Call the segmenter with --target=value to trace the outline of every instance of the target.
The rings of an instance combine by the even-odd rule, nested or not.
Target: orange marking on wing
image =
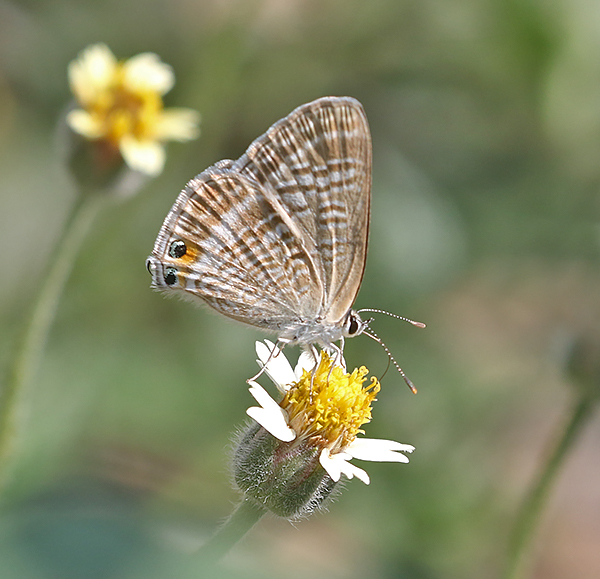
[[[180,262],[186,265],[190,265],[191,263],[195,262],[199,252],[198,248],[190,246],[188,243],[186,246],[186,253],[175,261]]]

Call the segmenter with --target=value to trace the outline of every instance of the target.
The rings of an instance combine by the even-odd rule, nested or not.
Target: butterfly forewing
[[[274,125],[262,136],[255,140],[233,167],[243,173],[250,174],[265,187],[265,194],[277,197],[290,217],[301,232],[304,246],[318,268],[323,285],[323,299],[319,315],[331,322],[338,322],[352,306],[361,283],[366,257],[370,204],[371,170],[371,145],[370,134],[363,108],[355,99],[344,97],[329,97],[304,105]]]

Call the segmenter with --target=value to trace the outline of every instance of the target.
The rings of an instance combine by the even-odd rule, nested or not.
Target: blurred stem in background
[[[227,520],[201,548],[199,553],[205,562],[211,564],[217,563],[266,513],[267,509],[261,507],[254,501],[245,497],[235,509]]]
[[[109,196],[98,194],[88,194],[79,196],[67,220],[60,239],[55,250],[50,254],[50,262],[9,368],[7,379],[2,390],[0,400],[0,492],[6,486],[13,468],[13,461],[26,432],[31,398],[34,390],[33,386],[35,373],[39,366],[59,301],[79,250],[98,213],[110,200]]]
[[[530,576],[536,533],[553,485],[565,461],[583,429],[592,415],[596,403],[600,397],[600,342],[597,336],[583,336],[573,347],[568,364],[568,370],[576,388],[578,396],[571,409],[557,441],[520,508],[509,541],[505,579],[524,579]]]
[[[582,397],[575,405],[561,437],[549,457],[541,471],[536,482],[530,490],[521,507],[510,537],[507,570],[505,574],[505,579],[525,579],[529,574],[536,531],[538,526],[552,486],[564,461],[591,413],[594,405],[591,399]]]

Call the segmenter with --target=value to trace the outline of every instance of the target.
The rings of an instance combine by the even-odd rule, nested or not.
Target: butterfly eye
[[[180,258],[186,254],[187,250],[186,244],[180,240],[176,240],[171,243],[169,249],[169,255],[173,258]]]
[[[352,336],[357,333],[359,329],[359,325],[358,322],[354,316],[351,316],[349,320],[348,331],[349,336]]]
[[[171,286],[177,283],[177,270],[174,268],[167,268],[165,271],[164,276],[164,280],[167,285]]]

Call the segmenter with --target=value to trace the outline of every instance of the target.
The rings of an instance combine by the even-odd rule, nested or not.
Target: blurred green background
[[[205,577],[192,551],[230,511],[237,498],[228,481],[229,444],[252,402],[244,383],[256,370],[253,342],[263,335],[199,308],[152,292],[144,265],[164,216],[187,180],[221,158],[237,158],[251,141],[296,106],[323,95],[351,95],[362,101],[371,125],[374,151],[373,212],[368,266],[357,306],[382,308],[428,323],[426,331],[382,317],[373,325],[420,391],[413,397],[397,374],[388,371],[366,435],[397,440],[417,446],[409,465],[364,463],[372,478],[370,487],[353,480],[327,513],[293,525],[267,516],[225,561],[223,577],[483,579],[498,577],[516,508],[575,395],[563,365],[571,341],[598,328],[600,309],[599,227],[600,139],[600,7],[586,0],[255,0],[194,0],[0,1],[0,362],[5,367],[75,193],[57,149],[56,124],[70,98],[66,66],[86,45],[103,40],[120,59],[151,50],[173,66],[178,80],[165,105],[192,107],[202,112],[202,137],[191,144],[170,144],[166,171],[134,198],[105,212],[84,245],[64,295],[36,383],[30,430],[0,517],[0,578],[5,579],[137,579]],[[554,489],[535,553],[534,576],[539,579],[600,577],[600,420],[587,426]],[[347,343],[346,358],[380,375],[388,364],[383,350],[364,336]]]

